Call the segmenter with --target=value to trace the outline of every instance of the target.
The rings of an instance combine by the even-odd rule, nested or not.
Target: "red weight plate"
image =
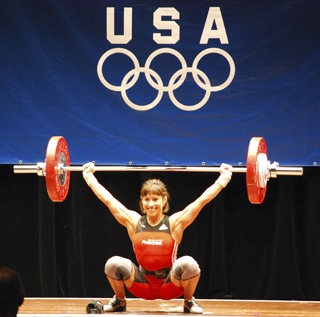
[[[249,200],[252,204],[261,204],[265,197],[267,186],[262,189],[259,185],[259,170],[257,162],[258,155],[261,153],[265,153],[267,156],[267,146],[265,140],[261,137],[253,137],[249,144],[247,156],[247,161],[246,163],[247,167],[246,176],[247,192]]]
[[[54,202],[60,202],[64,201],[67,196],[69,188],[70,180],[70,171],[65,171],[62,173],[60,173],[57,167],[60,165],[66,166],[70,166],[70,156],[67,143],[65,139],[61,136],[55,136],[50,139],[47,147],[46,158],[46,181],[47,191],[50,198]]]

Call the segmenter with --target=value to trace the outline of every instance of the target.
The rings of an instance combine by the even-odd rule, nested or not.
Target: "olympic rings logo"
[[[144,67],[141,67],[137,58],[131,51],[123,48],[113,48],[104,53],[99,60],[97,67],[98,76],[102,84],[107,88],[113,91],[121,92],[121,95],[125,103],[134,110],[143,111],[149,110],[155,107],[161,100],[164,92],[167,92],[173,104],[180,109],[186,111],[194,111],[199,109],[205,105],[210,97],[211,92],[215,92],[220,91],[229,86],[233,79],[235,74],[235,65],[231,56],[223,50],[218,48],[208,48],[199,53],[195,58],[191,67],[188,67],[184,57],[176,50],[169,48],[162,48],[154,51],[146,60]],[[221,54],[227,61],[230,68],[229,74],[226,80],[218,86],[212,86],[208,77],[202,70],[198,69],[198,65],[201,59],[208,54]],[[103,66],[108,57],[114,54],[123,54],[129,57],[133,61],[134,68],[127,73],[123,78],[120,86],[114,85],[107,81],[103,73]],[[146,105],[140,105],[136,104],[130,100],[127,94],[127,90],[134,86],[138,80],[140,73],[144,73],[149,85],[158,91],[158,93],[153,101]],[[205,91],[204,97],[197,103],[193,105],[186,105],[179,102],[175,96],[174,91],[184,83],[188,73],[191,73],[193,78],[197,85]],[[181,68],[172,75],[167,86],[165,86],[159,74],[150,67],[153,60],[157,55],[168,53],[176,57],[181,64]]]

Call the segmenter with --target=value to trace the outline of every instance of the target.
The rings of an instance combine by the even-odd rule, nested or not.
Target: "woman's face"
[[[163,212],[164,207],[167,201],[167,197],[160,195],[150,193],[144,196],[143,196],[141,200],[143,208],[144,213],[145,213],[151,216],[153,215],[157,215]]]

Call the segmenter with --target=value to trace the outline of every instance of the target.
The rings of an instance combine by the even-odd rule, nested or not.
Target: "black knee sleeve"
[[[179,280],[187,280],[194,277],[195,276],[199,275],[201,271],[198,264],[192,257],[188,256],[183,256],[175,261],[172,268],[172,273],[175,278]]]
[[[132,264],[131,260],[119,256],[115,256],[113,257],[112,257],[106,262],[105,267],[105,274],[109,277],[116,280],[127,280],[130,276],[132,272]]]

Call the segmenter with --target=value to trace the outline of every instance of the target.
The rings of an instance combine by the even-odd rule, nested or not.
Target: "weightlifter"
[[[105,274],[115,294],[111,300],[103,306],[104,312],[119,312],[126,311],[126,298],[125,289],[137,297],[149,300],[156,299],[170,299],[177,298],[183,295],[184,299],[183,312],[203,314],[203,309],[196,301],[193,296],[200,277],[200,269],[198,263],[190,256],[177,257],[178,246],[182,239],[184,230],[191,225],[205,205],[212,201],[229,182],[232,175],[232,166],[225,164],[220,165],[220,175],[213,185],[206,189],[201,196],[181,211],[168,216],[170,196],[165,184],[157,179],[150,179],[143,184],[140,194],[140,207],[142,215],[135,211],[128,209],[120,202],[105,188],[100,184],[94,175],[95,167],[93,163],[86,163],[84,167],[83,176],[88,185],[99,199],[105,204],[118,222],[127,228],[128,235],[131,240],[139,267],[134,264],[131,260],[120,256],[113,256],[105,264]]]

